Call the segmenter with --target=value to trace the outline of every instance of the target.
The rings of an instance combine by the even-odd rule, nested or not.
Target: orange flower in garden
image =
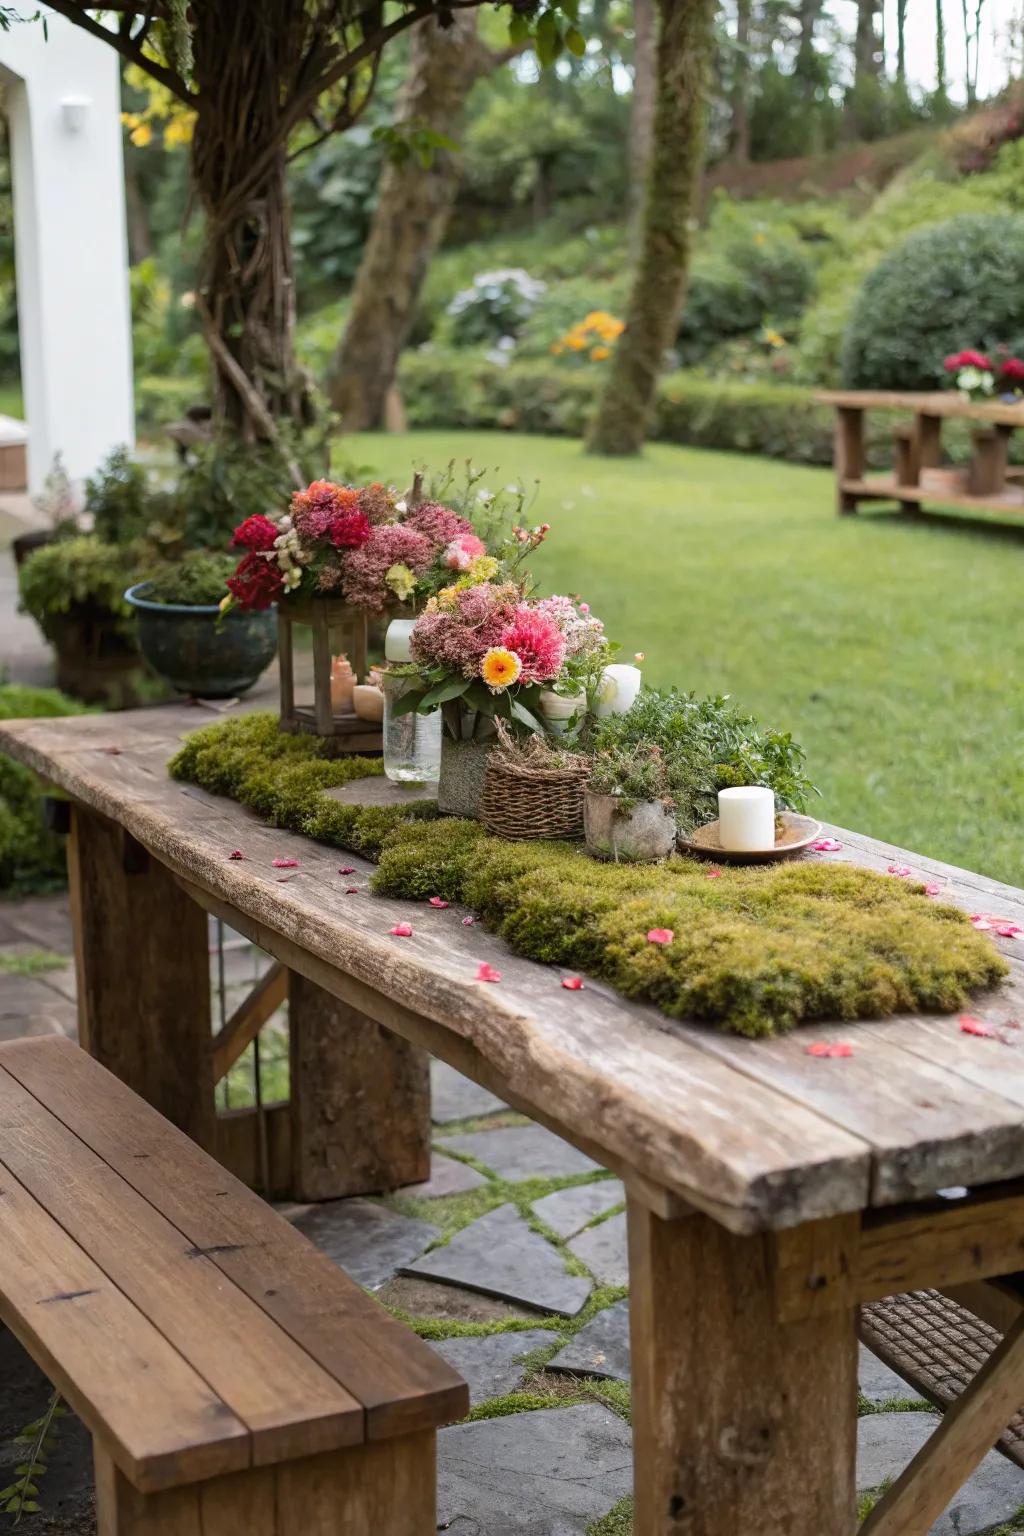
[[[591,349],[590,357],[594,361],[601,361],[607,359],[611,354],[611,349],[605,345],[600,345]]]
[[[566,332],[559,342],[554,343],[551,349],[556,354],[566,349],[578,353],[586,352],[592,362],[601,362],[610,357],[613,346],[625,328],[624,323],[606,311],[595,310],[590,312]]]
[[[484,681],[493,692],[501,691],[514,684],[519,678],[522,671],[522,659],[514,651],[500,647],[493,647],[485,653],[481,663],[481,675]]]

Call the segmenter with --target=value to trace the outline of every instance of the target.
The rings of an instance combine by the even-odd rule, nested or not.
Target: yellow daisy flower
[[[522,660],[514,651],[499,647],[493,647],[485,653],[481,663],[481,676],[492,692],[500,692],[512,685],[517,681],[522,671]]]

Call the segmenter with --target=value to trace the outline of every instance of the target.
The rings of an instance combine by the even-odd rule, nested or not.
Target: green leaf
[[[576,26],[570,26],[565,33],[565,43],[570,52],[577,57],[583,57],[586,52],[586,39]]]
[[[538,20],[536,28],[536,50],[538,59],[542,66],[547,67],[555,61],[561,51],[563,44],[555,13],[547,9]]]
[[[427,709],[461,697],[466,694],[472,683],[472,679],[461,677],[447,679],[428,691],[422,698],[421,707]]]
[[[524,15],[518,13],[513,15],[509,23],[508,32],[510,42],[515,45],[526,41],[530,34],[530,26],[528,18]]]
[[[389,712],[393,719],[418,710],[422,704],[425,697],[424,692],[419,690],[408,690],[390,708]]]
[[[544,734],[544,728],[542,724],[533,713],[517,700],[512,700],[511,705],[511,713],[513,718],[533,732],[540,734]]]

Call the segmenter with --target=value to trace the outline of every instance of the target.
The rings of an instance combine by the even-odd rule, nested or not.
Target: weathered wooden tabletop
[[[373,867],[355,856],[264,826],[240,806],[169,779],[165,764],[181,735],[210,722],[201,708],[175,706],[115,715],[3,723],[0,746],[82,804],[118,823],[175,875],[242,918],[265,947],[306,955],[324,972],[343,973],[390,1003],[397,1019],[433,1021],[428,1048],[472,1075],[472,1063],[523,1106],[605,1155],[610,1165],[703,1209],[735,1232],[781,1229],[823,1217],[921,1199],[946,1186],[986,1184],[1024,1174],[1024,1028],[1021,1048],[962,1032],[956,1016],[913,1017],[803,1029],[785,1038],[752,1042],[669,1020],[651,1008],[630,1004],[598,981],[575,993],[560,988],[558,972],[517,957],[480,926],[463,927],[462,912],[375,898],[365,889]],[[990,912],[1024,923],[1024,892],[857,835],[831,828],[844,847],[836,857],[882,871],[893,862],[940,883],[949,899],[968,910]],[[975,1003],[973,1011],[991,1021],[1024,1021],[1024,940],[997,940],[1011,962],[1011,980]],[[806,1054],[808,1040],[850,1040],[854,1056],[833,1061]],[[502,970],[499,987],[473,981],[481,960]],[[276,856],[298,856],[300,868],[283,872],[271,865]],[[388,930],[399,919],[412,922],[412,937],[392,938]],[[356,867],[356,877],[339,875],[340,863]]]
[[[924,392],[849,390],[824,390],[817,393],[816,398],[819,402],[846,409],[863,410],[910,411],[920,415],[942,418],[961,418],[979,422],[1010,426],[1024,426],[1024,402],[1008,402],[997,398],[987,401],[967,401],[955,390]]]

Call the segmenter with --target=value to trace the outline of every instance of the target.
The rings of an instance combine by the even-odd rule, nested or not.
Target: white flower
[[[396,512],[403,516],[406,513],[408,509],[406,501],[403,499],[396,502],[395,507]]]
[[[287,532],[291,530],[293,526],[293,521],[290,515],[286,514],[279,518],[276,525],[281,532]]]

